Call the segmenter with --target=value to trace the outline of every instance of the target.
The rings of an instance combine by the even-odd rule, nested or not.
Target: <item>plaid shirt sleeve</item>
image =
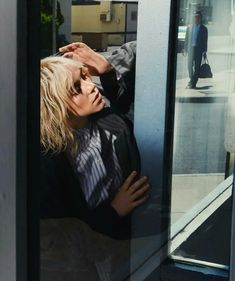
[[[132,41],[125,44],[110,54],[106,55],[106,58],[112,66],[113,70],[100,76],[101,83],[103,87],[105,95],[111,103],[112,107],[117,109],[120,113],[126,114],[129,112],[131,104],[134,100],[135,78],[135,72],[136,50],[136,41]]]
[[[134,63],[135,65],[136,51],[136,41],[132,41],[123,45],[118,49],[114,51],[110,54],[106,56],[106,58],[113,67],[117,74],[117,77],[123,76],[124,75],[132,69],[133,65]]]

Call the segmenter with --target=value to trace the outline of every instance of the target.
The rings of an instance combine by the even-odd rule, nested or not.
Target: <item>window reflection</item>
[[[235,91],[234,68],[235,70],[234,12],[233,1],[197,1],[193,2],[186,0],[180,2],[180,9],[178,33],[177,66],[174,141],[172,186],[172,209],[171,214],[172,232],[176,226],[181,225],[183,230],[185,225],[191,221],[211,203],[215,201],[215,196],[220,196],[218,190],[224,183],[224,191],[231,185],[224,180],[231,175],[234,162],[234,150],[235,129],[234,125]],[[229,249],[229,237],[231,205],[227,202],[220,202],[216,208],[219,214],[223,213],[227,223],[224,230],[221,234],[225,249]],[[203,253],[190,253],[190,248],[186,254],[183,248],[179,248],[175,254],[213,262],[227,263],[229,251],[226,251],[226,258],[212,259],[212,255],[203,255]],[[213,73],[213,78],[203,78],[198,77],[197,61],[202,61],[205,52]],[[203,44],[202,40],[206,41],[206,36],[200,33],[203,29],[208,31],[207,49]],[[219,226],[224,217],[220,215],[216,217],[213,215]],[[207,249],[219,244],[215,237]],[[197,234],[193,243],[199,243],[201,235]],[[201,230],[205,225],[206,221],[201,223]],[[198,56],[198,48],[201,48],[201,52]]]

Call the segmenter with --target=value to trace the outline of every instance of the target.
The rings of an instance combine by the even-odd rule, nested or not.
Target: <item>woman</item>
[[[128,238],[130,234],[129,216],[133,209],[146,202],[148,197],[145,193],[150,189],[147,177],[138,177],[139,167],[139,159],[137,147],[132,132],[131,127],[124,118],[112,113],[110,108],[105,107],[105,101],[97,88],[92,82],[87,69],[78,61],[63,57],[50,57],[41,60],[41,138],[42,150],[41,173],[42,184],[41,201],[41,218],[54,218],[78,217],[89,225],[94,230],[118,239]],[[77,59],[74,53],[73,58]]]

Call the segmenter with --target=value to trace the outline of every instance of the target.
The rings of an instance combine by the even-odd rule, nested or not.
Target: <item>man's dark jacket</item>
[[[201,23],[197,38],[196,45],[196,49],[198,53],[208,52],[207,51],[208,31],[206,26],[202,24]],[[189,53],[191,52],[192,48],[191,44],[192,40],[192,31],[193,25],[191,25],[187,27],[185,41],[185,51]]]

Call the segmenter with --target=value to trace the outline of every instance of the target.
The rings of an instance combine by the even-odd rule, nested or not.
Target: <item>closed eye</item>
[[[80,81],[78,81],[74,83],[74,88],[78,94],[81,93],[81,88]]]

